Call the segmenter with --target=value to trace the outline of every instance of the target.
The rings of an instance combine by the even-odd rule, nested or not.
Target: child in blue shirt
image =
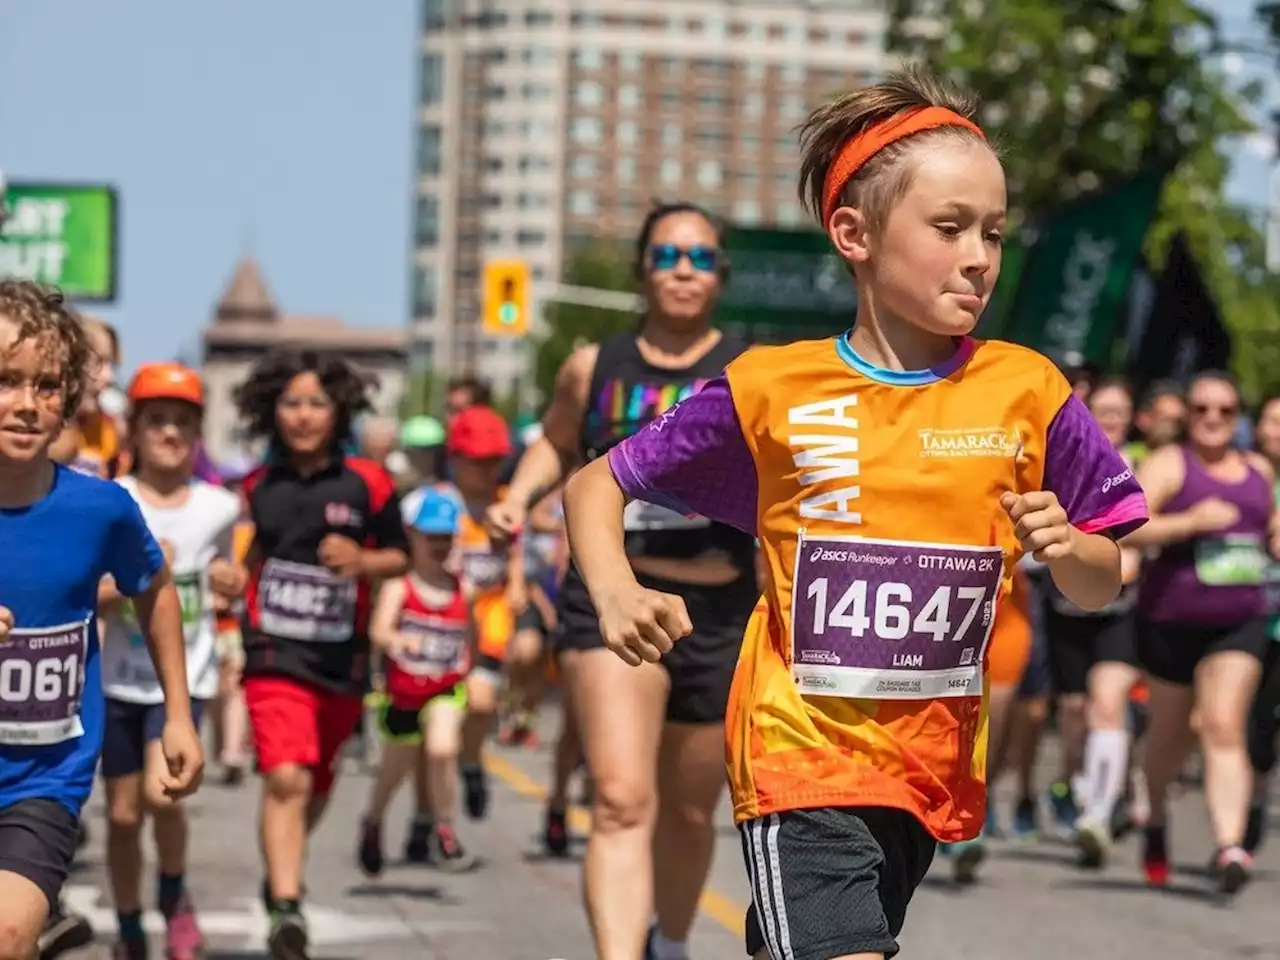
[[[135,502],[120,485],[76,473],[49,460],[49,448],[75,413],[92,355],[82,327],[57,292],[23,280],[0,283],[0,958],[34,957],[39,936],[67,876],[76,847],[79,814],[90,793],[102,743],[104,711],[96,612],[99,584],[109,576],[120,593],[132,598],[164,691],[166,716],[162,744],[168,770],[159,772],[163,791],[178,798],[197,788],[203,767],[202,747],[191,717],[180,602],[161,552]]]

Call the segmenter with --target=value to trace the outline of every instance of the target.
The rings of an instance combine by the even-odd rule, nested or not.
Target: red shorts
[[[266,773],[279,766],[290,764],[311,768],[313,775],[313,795],[327,795],[332,788],[335,778],[334,764],[341,747],[356,729],[363,712],[362,697],[331,693],[290,678],[277,676],[251,676],[244,679],[243,687],[253,738],[259,772]]]

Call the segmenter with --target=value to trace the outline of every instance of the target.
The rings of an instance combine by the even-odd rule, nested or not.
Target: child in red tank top
[[[385,749],[362,823],[359,851],[360,868],[373,877],[381,873],[384,861],[381,834],[381,822],[399,785],[417,763],[422,750],[427,772],[430,826],[429,859],[440,868],[455,871],[469,869],[474,861],[459,844],[454,828],[459,789],[458,766],[461,728],[465,713],[465,679],[474,661],[477,634],[470,599],[461,581],[446,569],[460,521],[460,508],[455,499],[442,492],[427,492],[409,528],[413,567],[409,574],[382,587],[368,630],[372,644],[385,655],[385,702],[380,715]]]

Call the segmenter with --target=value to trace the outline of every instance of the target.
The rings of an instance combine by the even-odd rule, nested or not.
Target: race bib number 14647
[[[1003,551],[997,547],[974,547],[851,538],[808,538],[802,533],[798,544],[793,585],[791,628],[793,674],[803,694],[887,700],[974,696],[982,692],[982,664],[993,621],[1003,570]]]

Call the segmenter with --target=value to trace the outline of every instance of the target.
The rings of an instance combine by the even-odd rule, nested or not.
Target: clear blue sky
[[[418,7],[414,0],[116,0],[0,0],[0,167],[10,179],[108,181],[120,187],[123,220],[120,303],[98,311],[123,333],[126,366],[195,351],[198,335],[242,251],[257,257],[277,299],[288,312],[333,314],[363,325],[393,325],[406,322]]]
[[[335,314],[360,325],[406,322],[418,5],[412,0],[116,0],[0,0],[0,167],[13,179],[60,179],[114,182],[121,190],[123,212],[121,301],[100,311],[122,329],[127,366],[194,350],[199,332],[241,252],[257,257],[280,304],[290,312]],[[1265,205],[1269,160],[1242,146],[1232,196],[1256,205]],[[1253,0],[1207,0],[1220,13],[1227,38],[1256,40],[1260,32],[1249,23]],[[1242,65],[1245,71],[1269,68],[1252,60]]]

